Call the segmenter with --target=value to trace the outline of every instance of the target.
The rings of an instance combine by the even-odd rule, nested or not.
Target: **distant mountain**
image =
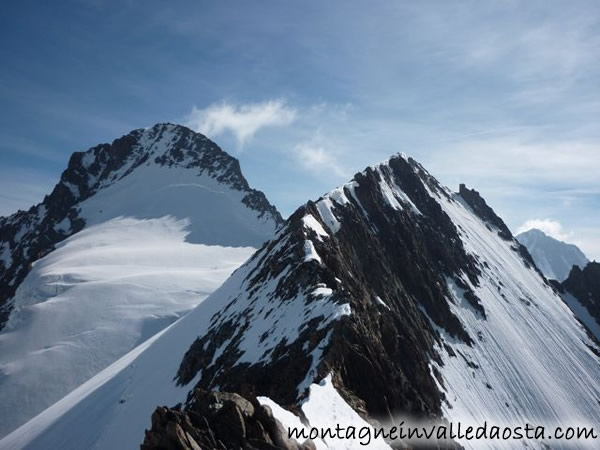
[[[574,245],[560,241],[547,235],[543,231],[536,229],[531,229],[516,236],[517,240],[526,247],[533,258],[537,266],[548,279],[555,279],[559,281],[565,280],[568,276],[573,266],[577,266],[583,268],[588,263],[588,259],[578,247]]]
[[[83,152],[74,153],[54,190],[39,205],[0,219],[0,311],[0,387],[0,437],[40,412],[189,311],[214,290],[265,241],[271,238],[282,221],[280,215],[261,192],[250,188],[237,161],[204,136],[184,127],[170,124],[159,124],[150,128],[135,130],[109,144],[102,144]]]
[[[479,193],[462,185],[457,194],[446,189],[414,159],[399,155],[355,175],[350,182],[298,208],[271,239],[208,298],[177,323],[126,356],[0,442],[0,448],[60,449],[96,449],[135,448],[145,440],[145,448],[201,448],[196,444],[224,439],[235,443],[226,448],[297,448],[268,441],[277,437],[270,416],[257,410],[265,404],[282,424],[314,427],[359,426],[389,421],[404,415],[476,423],[516,424],[568,420],[575,424],[600,422],[600,348],[537,269],[531,257]],[[365,448],[356,443],[331,440],[314,442],[316,448]],[[528,448],[552,448],[554,442],[528,442]],[[251,400],[252,407],[225,392],[237,393]],[[389,448],[380,438],[368,448]],[[479,444],[472,441],[459,442],[469,448]]]

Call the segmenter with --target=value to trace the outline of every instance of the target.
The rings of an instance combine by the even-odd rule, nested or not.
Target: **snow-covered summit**
[[[109,144],[101,144],[86,151],[74,153],[55,188],[41,203],[7,217],[0,217],[0,329],[7,319],[11,308],[11,300],[18,286],[29,271],[32,262],[47,254],[57,243],[88,225],[97,224],[120,216],[147,219],[170,215],[176,218],[190,220],[188,241],[209,244],[244,246],[258,246],[270,237],[282,220],[275,207],[269,203],[263,193],[251,188],[242,174],[237,160],[226,153],[206,137],[183,126],[170,124],[158,124],[149,128],[135,130]],[[241,234],[236,227],[245,229]]]
[[[532,229],[521,233],[515,236],[529,251],[538,267],[547,278],[562,281],[567,278],[573,266],[577,266],[582,269],[589,262],[584,253],[575,245],[558,240],[537,229]]]
[[[261,192],[250,188],[241,171],[238,160],[223,151],[213,142],[203,135],[183,126],[166,123],[147,128],[135,130],[109,144],[103,144],[83,152],[77,152],[72,155],[68,168],[61,178],[58,189],[67,188],[75,200],[80,201],[126,177],[141,166],[152,167],[189,169],[197,176],[203,175],[212,178],[218,183],[244,193],[243,202],[250,208],[258,212],[260,217],[269,215],[271,219],[281,221],[281,217],[275,208],[269,203]]]
[[[179,125],[159,124],[147,129],[135,130],[109,144],[103,144],[73,155],[58,184],[41,204],[0,220],[0,356],[0,435],[5,434],[43,410],[132,349],[189,311],[215,289],[264,242],[271,238],[282,218],[261,192],[250,188],[240,170],[239,162],[202,135]]]

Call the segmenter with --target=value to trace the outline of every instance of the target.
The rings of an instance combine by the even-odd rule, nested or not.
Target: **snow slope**
[[[267,397],[259,397],[258,400],[272,409],[274,415],[286,429],[304,430],[309,436],[311,427],[318,428],[328,428],[335,431],[337,424],[342,424],[346,427],[353,427],[357,430],[364,428],[370,428],[370,437],[364,431],[360,438],[352,439],[342,438],[346,435],[342,431],[342,436],[335,435],[324,440],[319,438],[314,441],[317,450],[355,450],[367,448],[376,450],[391,449],[381,437],[374,439],[373,427],[360,416],[339,394],[333,384],[330,375],[318,383],[314,383],[309,386],[309,394],[306,400],[301,404],[301,409],[308,423],[304,425],[297,416],[283,408]],[[358,431],[354,434],[358,436]]]
[[[137,448],[144,438],[144,430],[150,426],[150,415],[157,405],[172,405],[185,401],[187,393],[196,380],[184,386],[176,386],[173,378],[187,349],[197,336],[200,330],[207,329],[211,316],[220,310],[225,300],[236,294],[251,267],[246,266],[237,270],[229,280],[197,308],[120,359],[33,419],[1,440],[0,449],[59,449],[63,450]],[[369,426],[341,397],[334,388],[329,378],[309,386],[309,394],[302,408],[310,423],[316,426],[334,426],[339,422],[358,427]],[[297,426],[301,423],[291,418],[296,417],[266,397],[261,397],[261,402],[272,407],[275,414],[285,426]],[[349,447],[349,442],[344,440],[328,442],[318,442],[318,448],[338,449],[365,448],[359,444]],[[371,448],[389,448],[380,438]]]
[[[190,386],[176,387],[174,376],[187,349],[201,330],[207,326],[211,316],[221,308],[223,299],[234,293],[245,276],[246,268],[242,267],[236,271],[228,281],[198,307],[169,327],[122,358],[36,417],[0,441],[0,449],[29,448],[74,450],[93,449],[137,448],[143,440],[145,428],[150,427],[150,416],[157,405],[172,405],[184,401]]]
[[[103,223],[116,217],[132,217],[138,219],[152,219],[167,216],[188,220],[186,242],[225,246],[247,246],[258,247],[272,236],[277,224],[270,215],[260,217],[260,213],[242,204],[246,193],[220,182],[212,176],[200,175],[193,170],[183,167],[168,167],[152,164],[139,166],[125,177],[101,190],[96,194],[79,205],[80,217],[84,218],[88,226]]]
[[[575,245],[560,241],[547,235],[543,231],[536,229],[532,229],[516,235],[516,239],[526,247],[532,256],[537,266],[548,279],[555,279],[559,281],[563,281],[567,278],[572,267],[576,265],[581,268],[585,267],[588,262],[587,258],[579,248]]]
[[[256,267],[261,258],[255,255],[208,298],[192,311],[165,330],[128,354],[42,413],[13,432],[0,441],[0,449],[16,448],[77,450],[88,449],[136,448],[143,441],[145,429],[150,427],[150,416],[157,405],[172,405],[184,401],[189,390],[195,383],[196,378],[185,386],[177,386],[174,377],[186,351],[196,338],[208,330],[212,316],[221,310],[226,303],[240,292],[247,282],[246,278]],[[259,335],[272,326],[273,320],[256,321],[255,331],[250,330],[247,335],[247,342],[241,344],[245,351],[244,360],[252,361],[264,352],[255,346]],[[298,332],[296,320],[302,310],[288,311],[283,309],[280,316],[282,329],[292,336]],[[342,307],[338,310],[322,301],[323,312],[334,319],[336,315],[349,313]],[[266,303],[268,290],[276,287],[278,283],[274,280],[260,293]],[[311,313],[316,316],[321,312],[318,308]]]
[[[478,337],[477,345],[469,346],[444,335],[445,339],[459,356],[452,356],[443,350],[443,367],[432,361],[441,371],[448,401],[444,406],[444,414],[448,419],[480,424],[485,420],[500,424],[523,425],[528,422],[533,424],[571,426],[600,425],[600,362],[590,348],[594,346],[572,312],[555,291],[534,270],[525,268],[523,260],[513,248],[514,242],[504,240],[489,230],[486,224],[473,215],[459,197],[453,202],[436,195],[439,203],[457,226],[466,249],[488,265],[474,290],[481,300],[488,317],[484,320],[470,308],[466,308],[461,289],[450,283],[454,299],[454,310],[470,334]],[[514,448],[514,441],[492,443],[476,448]],[[571,448],[594,448],[595,442],[573,443]],[[545,443],[553,448],[563,447],[552,441]],[[543,448],[543,442],[529,444],[535,448]],[[462,442],[467,447],[473,444]]]
[[[166,217],[155,219],[118,218],[85,229],[60,244],[59,248],[38,262],[17,291],[15,306],[5,329],[0,336],[0,414],[3,418],[1,430],[10,430],[42,411],[120,357],[193,308],[215,289],[255,251],[253,247],[226,247],[185,242],[187,221]]]

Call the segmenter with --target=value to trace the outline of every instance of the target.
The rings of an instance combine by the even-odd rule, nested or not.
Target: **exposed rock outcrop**
[[[158,407],[152,415],[152,427],[146,433],[144,442],[141,446],[141,450],[293,450],[313,450],[317,447],[310,441],[301,443],[288,439],[287,431],[273,415],[269,407],[261,404],[253,396],[249,400],[235,393],[219,392],[210,392],[196,389],[191,400],[182,411],[178,408]]]
[[[585,310],[584,311],[567,301],[567,304],[573,309],[576,316],[590,329],[599,343],[600,341],[600,263],[594,261],[589,263],[583,269],[574,265],[569,274],[568,278],[561,283],[556,282],[554,284],[560,292],[571,294]],[[582,313],[587,316],[582,318]],[[584,314],[586,310],[588,314]]]

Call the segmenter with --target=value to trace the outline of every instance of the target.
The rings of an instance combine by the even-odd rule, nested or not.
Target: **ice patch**
[[[95,159],[95,155],[93,151],[89,150],[90,151],[85,152],[81,160],[81,165],[86,169],[88,169],[93,163]]]
[[[320,223],[310,214],[308,214],[302,218],[303,223],[305,227],[312,230],[316,233],[319,240],[322,240],[322,238],[328,238],[329,236]]]
[[[322,263],[322,261],[315,248],[314,245],[311,240],[305,240],[304,243],[304,249],[305,253],[304,262],[309,262],[313,260],[317,261],[318,263]]]
[[[313,295],[318,296],[327,296],[332,295],[333,291],[332,289],[325,287],[317,287],[312,293]]]
[[[327,196],[337,203],[341,205],[344,205],[350,203],[344,192],[344,187],[345,185],[338,187],[329,193]]]
[[[316,203],[317,208],[321,217],[325,223],[328,227],[334,234],[338,232],[340,228],[340,223],[335,216],[333,212],[333,204],[329,198],[323,198]]]
[[[71,222],[69,218],[70,217],[65,217],[61,222],[57,223],[54,227],[55,231],[62,233],[68,233],[70,230],[71,226]]]
[[[390,308],[379,296],[375,296],[375,301],[376,299],[377,303],[383,306],[387,309],[390,310]]]
[[[67,187],[72,194],[75,199],[79,199],[80,195],[79,188],[75,185],[69,182],[64,181],[63,184],[66,188]]]

